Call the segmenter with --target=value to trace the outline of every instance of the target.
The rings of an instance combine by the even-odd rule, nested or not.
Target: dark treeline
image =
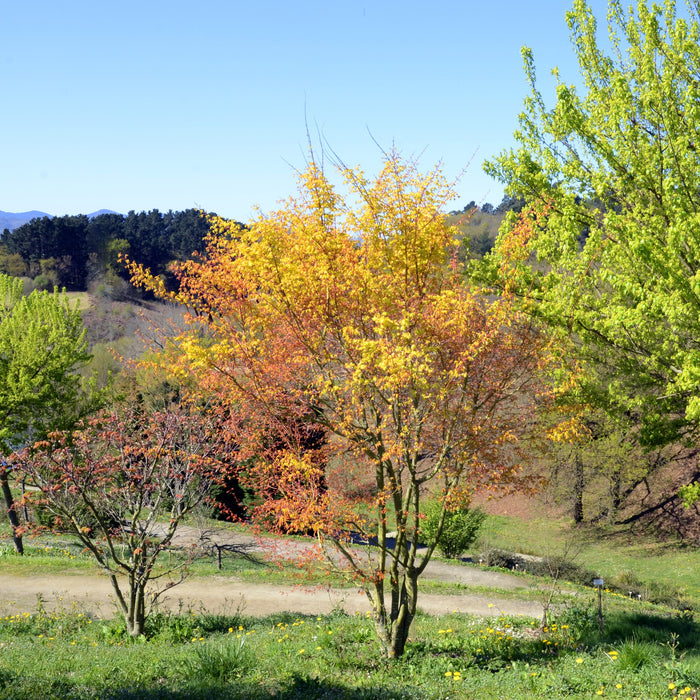
[[[19,277],[29,278],[35,287],[51,289],[55,285],[71,290],[79,291],[123,285],[127,276],[123,266],[119,261],[119,255],[124,254],[148,266],[158,275],[167,275],[170,263],[177,260],[185,260],[204,248],[203,240],[208,232],[208,224],[198,210],[190,209],[180,212],[162,213],[155,209],[148,212],[129,212],[126,216],[115,213],[108,213],[89,218],[85,215],[36,218],[12,231],[5,229],[0,238],[0,272]]]
[[[0,273],[25,278],[32,288],[51,289],[55,286],[72,291],[103,292],[114,298],[134,294],[127,282],[128,276],[119,258],[122,253],[147,266],[158,275],[169,277],[169,265],[174,261],[185,260],[204,248],[203,240],[209,229],[205,219],[197,209],[163,213],[154,209],[148,212],[104,213],[91,218],[86,215],[35,218],[13,230],[5,228],[0,237]],[[450,212],[464,233],[466,246],[462,257],[480,257],[492,247],[503,216],[510,210],[519,211],[523,201],[505,197],[497,208],[487,203],[480,206],[472,201],[460,211]]]

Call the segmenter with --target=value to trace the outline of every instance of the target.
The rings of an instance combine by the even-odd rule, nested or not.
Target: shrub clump
[[[475,540],[487,514],[483,510],[476,508],[470,508],[465,506],[452,511],[446,511],[442,530],[437,540],[438,550],[446,557],[452,559],[459,558]],[[424,519],[421,525],[420,539],[424,542],[433,541],[437,534],[442,508],[442,504],[436,500],[428,503],[424,511]]]

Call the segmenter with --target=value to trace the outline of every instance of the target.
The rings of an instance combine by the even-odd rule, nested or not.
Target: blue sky
[[[565,82],[575,81],[577,73],[564,16],[571,2],[474,1],[310,0],[304,2],[216,0],[124,0],[120,2],[23,0],[3,3],[0,80],[5,97],[0,114],[0,210],[17,212],[36,209],[56,215],[86,213],[105,207],[118,211],[201,207],[244,222],[252,216],[254,204],[267,211],[295,191],[294,169],[304,167],[307,122],[314,138],[318,132],[348,165],[361,164],[367,172],[377,171],[381,147],[397,146],[405,155],[419,155],[426,169],[441,160],[450,178],[467,168],[460,181],[455,209],[470,201],[499,203],[503,189],[482,172],[482,161],[513,145],[512,135],[527,91],[519,48],[531,46],[543,84],[557,65]],[[606,0],[590,2],[601,22],[605,15]]]

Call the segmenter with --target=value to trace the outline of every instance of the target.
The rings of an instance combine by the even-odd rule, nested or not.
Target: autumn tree
[[[66,294],[35,291],[23,297],[21,280],[0,274],[0,460],[0,485],[13,532],[15,547],[20,554],[23,550],[20,527],[10,483],[11,473],[6,464],[6,459],[13,450],[56,429],[66,428],[95,408],[101,396],[84,383],[77,371],[90,360],[84,329],[78,308],[70,306]]]
[[[339,168],[349,193],[343,198],[314,159],[299,177],[299,194],[275,212],[261,216],[244,232],[215,217],[206,258],[179,266],[180,293],[168,295],[159,280],[133,263],[134,280],[192,309],[191,329],[179,338],[181,357],[175,370],[196,375],[203,390],[217,396],[246,419],[231,429],[241,458],[248,458],[247,476],[267,498],[257,511],[284,532],[288,527],[315,533],[328,561],[351,575],[371,602],[378,636],[389,658],[402,655],[418,602],[418,580],[433,555],[447,512],[468,503],[475,490],[533,484],[519,479],[520,447],[533,432],[533,409],[542,396],[537,374],[547,360],[547,343],[532,322],[517,313],[507,297],[489,299],[465,283],[455,258],[456,230],[447,225],[443,212],[453,193],[438,169],[423,174],[415,163],[390,152],[377,178],[369,180],[359,169]],[[343,459],[363,464],[373,483],[372,498],[364,509],[325,480],[327,464]],[[430,493],[442,503],[438,526],[422,551],[415,546],[421,530],[424,497]],[[321,431],[327,438],[309,446],[308,431]],[[363,539],[378,544],[368,548],[352,544]]]
[[[558,80],[555,101],[550,107],[536,85],[533,53],[524,49],[525,67],[531,90],[520,118],[519,147],[492,160],[486,169],[506,184],[508,193],[528,201],[529,234],[521,238],[524,248],[541,262],[522,270],[522,288],[539,299],[538,314],[570,335],[580,359],[590,368],[605,367],[609,378],[601,397],[603,406],[640,422],[639,439],[646,445],[663,444],[695,433],[700,415],[700,355],[697,339],[700,334],[700,152],[694,139],[700,128],[700,28],[697,2],[689,3],[690,17],[679,16],[672,0],[656,6],[640,0],[627,14],[619,1],[610,1],[608,17],[609,48],[602,48],[594,15],[584,0],[575,0],[567,19],[580,68],[579,87]]]
[[[149,608],[161,594],[182,580],[185,565],[189,559],[186,551],[166,565],[157,566],[157,561],[172,543],[176,532],[185,517],[206,500],[222,476],[222,444],[214,422],[195,408],[171,405],[168,411],[146,411],[143,405],[134,404],[128,409],[107,411],[86,422],[75,431],[53,433],[15,457],[14,467],[35,489],[25,495],[23,504],[41,510],[51,526],[66,530],[76,537],[110,579],[118,607],[125,620],[128,633],[135,638],[142,634]]]

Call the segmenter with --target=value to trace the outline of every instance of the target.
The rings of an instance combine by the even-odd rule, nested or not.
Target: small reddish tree
[[[147,586],[158,578],[165,582],[151,592],[151,604],[165,591],[181,581],[186,557],[177,564],[156,569],[156,560],[170,544],[183,518],[206,499],[222,472],[222,464],[216,454],[220,444],[213,422],[196,411],[173,407],[168,411],[146,413],[137,407],[121,413],[105,412],[70,433],[55,433],[16,456],[15,469],[38,489],[25,495],[25,503],[41,509],[50,516],[52,525],[73,533],[109,577],[129,634],[135,637],[142,634],[148,611]]]
[[[392,151],[374,182],[359,171],[341,168],[351,193],[346,203],[313,161],[300,178],[300,196],[243,231],[215,217],[206,259],[179,266],[180,292],[169,296],[160,281],[132,263],[133,280],[192,308],[191,328],[179,338],[180,357],[175,370],[196,375],[203,387],[246,419],[232,428],[241,456],[249,458],[247,476],[266,499],[257,511],[281,528],[313,531],[333,566],[343,566],[362,588],[372,604],[378,636],[389,658],[402,655],[416,610],[419,578],[433,555],[447,511],[466,503],[478,488],[533,486],[518,478],[520,441],[533,433],[533,408],[542,395],[537,375],[549,360],[547,343],[530,320],[518,313],[508,297],[489,298],[466,283],[455,261],[456,236],[442,212],[453,193],[437,169],[425,175]],[[371,496],[364,508],[325,478],[327,466],[343,459],[362,463],[372,476],[372,489],[356,489]],[[442,513],[434,536],[420,553],[414,544],[421,525],[423,496],[428,490],[441,497]],[[326,432],[317,449],[309,449],[303,428]],[[377,542],[377,548],[359,548],[351,543],[351,532]]]

